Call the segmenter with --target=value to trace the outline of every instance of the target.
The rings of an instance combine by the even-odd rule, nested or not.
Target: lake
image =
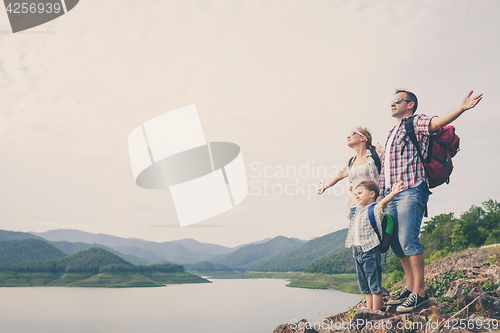
[[[271,333],[279,325],[294,319],[299,320],[304,317],[312,321],[320,322],[324,315],[329,316],[345,310],[359,301],[363,296],[332,290],[316,290],[286,287],[287,281],[276,279],[212,279],[213,283],[173,285],[157,288],[131,288],[117,289],[95,288],[39,287],[0,288],[0,332],[5,333],[81,333],[143,333],[174,332],[193,333],[197,332],[210,333]]]

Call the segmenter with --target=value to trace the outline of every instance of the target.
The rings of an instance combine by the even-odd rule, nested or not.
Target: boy
[[[372,181],[361,181],[355,190],[355,195],[349,190],[348,194],[353,202],[357,202],[356,210],[353,217],[350,222],[348,233],[345,244],[346,248],[352,247],[353,252],[353,256],[355,260],[359,287],[361,292],[366,295],[367,308],[372,309],[381,310],[384,304],[383,300],[381,280],[382,279],[381,256],[378,245],[380,244],[379,238],[371,226],[368,214],[368,207],[376,202],[379,192],[378,185]],[[374,212],[375,218],[380,235],[382,235],[382,222],[387,205],[394,197],[404,189],[402,181],[393,186],[391,193],[374,206]]]

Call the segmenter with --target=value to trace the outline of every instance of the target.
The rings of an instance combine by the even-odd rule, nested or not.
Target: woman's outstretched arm
[[[327,189],[332,186],[333,186],[339,181],[347,177],[347,176],[343,170],[340,170],[334,177],[325,183],[321,182],[320,183],[320,187],[318,190],[317,194],[321,195]]]

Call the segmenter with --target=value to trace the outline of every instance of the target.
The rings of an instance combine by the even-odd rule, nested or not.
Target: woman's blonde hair
[[[372,136],[370,132],[367,128],[359,127],[358,126],[356,130],[364,135],[366,139],[366,147],[368,150],[372,150],[375,149],[375,148],[372,143]]]

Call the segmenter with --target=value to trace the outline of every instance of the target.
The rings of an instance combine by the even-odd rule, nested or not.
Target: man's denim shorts
[[[420,229],[422,220],[429,196],[426,183],[422,182],[419,186],[409,189],[397,194],[393,200],[388,204],[387,213],[393,217],[396,227],[397,232],[393,237],[391,243],[391,247],[397,257],[411,256],[421,254],[425,252],[419,240]]]
[[[378,246],[364,253],[359,246],[353,246],[352,249],[356,265],[356,269],[360,291],[364,294],[378,294],[382,292],[382,284],[381,286],[382,278],[381,255]]]

